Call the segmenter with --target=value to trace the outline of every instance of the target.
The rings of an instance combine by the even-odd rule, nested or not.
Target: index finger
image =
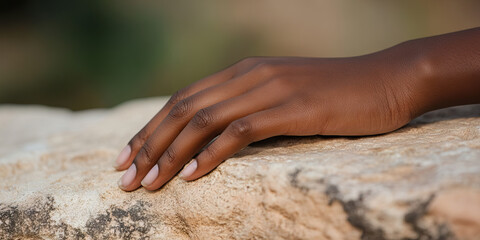
[[[128,143],[120,153],[113,166],[118,170],[125,170],[131,165],[135,157],[138,153],[149,137],[165,118],[174,106],[179,102],[188,97],[193,95],[198,92],[221,83],[230,79],[235,75],[236,71],[233,66],[231,66],[224,70],[209,76],[198,81],[175,93],[162,108],[159,112],[157,112],[154,116]]]

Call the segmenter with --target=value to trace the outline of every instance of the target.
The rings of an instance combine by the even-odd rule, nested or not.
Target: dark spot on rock
[[[296,170],[289,174],[290,180],[290,184],[295,187],[298,187],[298,181],[297,179],[298,175],[301,171],[301,169],[299,169],[297,168]]]
[[[289,174],[289,181],[291,186],[300,190],[304,193],[308,192],[309,191],[308,187],[304,186],[301,186],[298,181],[298,176],[302,170],[298,168],[293,171],[293,172]]]
[[[16,206],[7,206],[3,204],[0,204],[0,235],[3,239],[3,237],[8,238],[13,238],[14,235],[15,237],[15,231],[17,223],[20,223],[21,215],[20,217],[20,212]]]
[[[91,237],[101,235],[105,232],[108,225],[112,220],[110,212],[106,214],[101,214],[96,217],[97,218],[91,219],[86,223],[86,226],[88,235],[93,236]]]
[[[325,192],[329,199],[328,205],[332,205],[335,200],[339,199],[339,193],[340,193],[337,186],[333,185],[329,185],[326,190]]]
[[[336,201],[340,203],[348,217],[347,218],[351,225],[362,231],[361,240],[383,240],[387,238],[383,229],[374,227],[365,216],[367,210],[363,203],[366,194],[360,194],[356,200],[351,200],[345,201],[342,197],[341,193],[338,187],[334,185],[328,185],[324,193],[329,197],[329,205]],[[452,240],[456,238],[445,223],[440,223],[436,226],[422,227],[421,219],[424,217],[428,210],[428,207],[434,197],[432,194],[427,200],[416,205],[404,216],[404,221],[411,226],[413,230],[417,235],[415,238],[402,238],[402,240]]]
[[[147,204],[141,201],[139,201],[125,210],[113,205],[103,213],[89,219],[86,224],[84,229],[75,228],[63,222],[58,222],[51,219],[51,214],[55,209],[54,198],[51,196],[36,198],[33,204],[26,207],[12,204],[10,205],[0,203],[0,239],[21,239],[25,238],[38,239],[149,239],[149,233],[152,228],[152,216],[147,213]]]
[[[326,182],[324,178],[321,178],[315,181],[320,184],[325,184],[325,182]]]
[[[333,202],[338,201],[342,206],[344,210],[348,217],[347,218],[351,225],[362,231],[361,240],[385,240],[385,234],[383,230],[379,228],[375,228],[365,217],[365,208],[363,202],[364,195],[361,193],[357,200],[351,200],[345,201],[342,199],[340,191],[338,187],[334,185],[330,185],[326,188],[325,193],[329,198],[329,205],[333,204]]]
[[[111,206],[106,212],[88,220],[86,224],[86,233],[91,237],[95,239],[107,239],[111,238],[130,239],[149,239],[148,234],[152,227],[151,221],[151,216],[147,214],[146,203],[141,201],[139,201],[125,210],[115,206]]]
[[[126,217],[128,216],[128,212],[122,209],[118,208],[113,208],[115,209],[112,209],[111,213],[113,217],[117,218],[121,218]]]
[[[427,211],[427,209],[434,197],[434,195],[432,195],[426,200],[428,201],[423,202],[416,206],[411,210],[404,216],[404,221],[408,223],[414,223],[424,215]]]
[[[347,220],[355,227],[362,230],[361,240],[385,240],[385,235],[383,230],[378,228],[373,227],[371,223],[366,219],[365,214],[365,209],[363,205],[363,201],[360,196],[358,200],[350,200],[342,204],[344,210],[348,216]]]
[[[26,208],[21,208],[16,205],[8,205],[0,203],[0,239],[10,239],[27,237],[34,238],[42,236],[42,237],[53,238],[55,231],[49,231],[48,229],[52,222],[50,216],[52,211],[55,210],[53,197],[49,196],[45,198],[39,198],[34,200],[34,204]]]
[[[433,194],[425,201],[420,203],[412,208],[404,217],[404,221],[411,226],[413,230],[417,235],[415,238],[405,238],[402,240],[431,240],[435,239],[444,240],[455,239],[454,235],[450,230],[447,225],[443,224],[439,224],[436,228],[432,228],[428,229],[422,226],[420,219],[427,213],[429,205],[433,200],[435,196]]]

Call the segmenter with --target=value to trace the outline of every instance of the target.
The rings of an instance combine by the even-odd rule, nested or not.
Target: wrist
[[[432,110],[459,105],[480,103],[480,60],[479,55],[480,49],[478,42],[480,39],[480,29],[474,29],[432,37],[408,41],[399,45],[407,60],[407,67],[411,72],[412,77],[410,77],[412,93],[412,97],[417,106],[415,115],[419,115]]]
[[[406,78],[409,90],[411,91],[410,95],[411,99],[412,113],[412,119],[424,113],[440,108],[439,101],[441,98],[441,91],[436,91],[432,86],[434,79],[436,79],[438,74],[437,67],[431,57],[428,50],[422,47],[422,43],[417,40],[411,40],[401,44],[406,59],[405,72],[409,74]]]
[[[431,79],[435,79],[436,69],[427,52],[421,48],[416,40],[406,41],[391,48],[379,52],[378,56],[381,57],[378,60],[382,66],[381,68],[388,71],[385,78],[387,86],[391,89],[392,101],[397,103],[397,109],[407,122],[424,113],[432,110],[436,108],[437,93],[430,91],[429,86]]]

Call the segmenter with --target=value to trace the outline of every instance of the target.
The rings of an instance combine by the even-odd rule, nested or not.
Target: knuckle
[[[169,115],[170,117],[175,119],[182,118],[186,116],[191,112],[193,103],[192,102],[191,100],[185,99],[180,101],[176,104],[174,106],[170,112]]]
[[[140,160],[144,162],[147,166],[148,165],[155,163],[157,159],[155,158],[155,154],[154,150],[150,144],[151,143],[146,142],[142,147],[139,152],[138,155]]]
[[[246,57],[248,58],[243,58],[245,59],[240,60],[238,64],[242,66],[251,66],[256,64],[260,61],[258,57]]]
[[[173,148],[169,147],[165,152],[164,154],[164,158],[167,164],[171,165],[174,164],[177,157],[176,152]]]
[[[214,147],[212,146],[214,145],[211,145],[207,147],[204,151],[204,153],[208,159],[208,160],[212,160],[217,158],[216,157],[218,156],[218,150]]]
[[[275,64],[268,62],[261,62],[255,66],[254,71],[258,72],[258,74],[259,74],[266,77],[271,77],[276,75],[277,73],[278,75],[278,66]]]
[[[193,118],[192,117],[191,123],[195,128],[202,129],[209,126],[213,123],[214,118],[212,113],[211,110],[206,109],[202,109],[198,111]]]
[[[252,133],[253,128],[251,123],[250,122],[250,121],[244,119],[240,119],[235,121],[230,124],[230,133],[235,137],[250,137]]]
[[[184,90],[179,90],[173,94],[168,101],[167,104],[173,106],[180,102],[182,100],[186,98],[187,96],[186,91]]]
[[[278,77],[275,77],[270,80],[270,84],[271,84],[276,88],[280,88],[291,87],[291,82],[288,78],[280,76],[276,76]]]
[[[145,129],[142,129],[130,140],[128,144],[133,148],[137,149],[141,147],[146,141],[148,137],[147,133]]]

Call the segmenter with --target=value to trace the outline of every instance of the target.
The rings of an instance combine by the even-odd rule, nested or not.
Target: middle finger
[[[160,158],[157,163],[142,181],[142,185],[150,190],[156,190],[168,181],[203,147],[226,128],[232,121],[256,112],[278,105],[287,94],[278,92],[270,98],[265,98],[266,89],[270,89],[267,82],[266,86],[253,89],[243,95],[232,98],[199,111],[175,139]]]
[[[126,191],[130,191],[134,190],[140,186],[140,182],[182,130],[192,118],[195,114],[199,110],[215,104],[229,98],[237,96],[251,89],[264,78],[254,72],[249,72],[241,76],[221,84],[203,90],[183,100],[176,104],[165,118],[149,137],[135,157],[131,166],[119,182],[119,187]]]

